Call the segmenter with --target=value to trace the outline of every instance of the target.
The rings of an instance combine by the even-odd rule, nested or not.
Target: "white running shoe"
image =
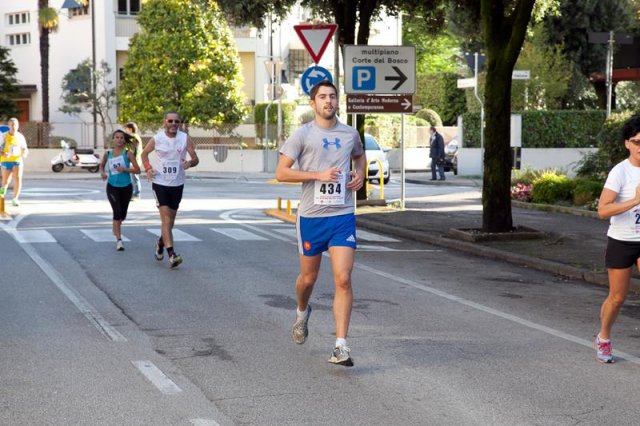
[[[116,250],[119,251],[123,251],[125,250],[124,245],[122,241],[123,240],[118,240],[116,244]]]
[[[333,351],[332,354],[328,360],[328,362],[339,365],[347,366],[348,367],[352,367],[354,364],[353,360],[350,355],[350,349],[346,346],[336,346]]]
[[[310,304],[307,304],[307,309],[304,318],[296,321],[292,328],[292,337],[295,343],[299,344],[303,344],[305,342],[308,335],[308,327],[307,325],[312,309]]]

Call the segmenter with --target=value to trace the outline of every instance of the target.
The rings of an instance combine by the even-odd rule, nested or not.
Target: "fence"
[[[65,140],[75,147],[84,148],[93,148],[93,123],[73,123],[51,122],[47,123],[30,121],[20,123],[20,130],[24,135],[30,148],[60,148],[60,141]],[[98,125],[98,142],[95,146],[102,149],[105,146],[102,137],[102,128]]]

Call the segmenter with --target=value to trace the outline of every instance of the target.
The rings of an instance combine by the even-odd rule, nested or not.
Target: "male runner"
[[[156,242],[154,256],[160,262],[164,257],[163,252],[166,247],[169,258],[169,265],[173,268],[179,265],[183,260],[181,256],[174,251],[172,230],[174,225],[175,219],[182,197],[185,179],[185,170],[191,167],[195,167],[199,162],[194,145],[186,133],[178,130],[181,121],[178,113],[170,112],[164,115],[164,129],[152,137],[145,147],[142,153],[142,163],[148,179],[152,182],[152,188],[160,214],[161,224],[161,236]],[[155,167],[149,162],[149,154],[155,150],[157,159]],[[187,152],[191,160],[185,160]]]
[[[282,146],[275,177],[281,182],[302,182],[302,194],[298,212],[297,225],[300,271],[296,281],[297,317],[292,330],[293,340],[299,344],[304,343],[308,334],[307,324],[311,311],[309,300],[318,275],[323,251],[328,251],[331,259],[335,288],[333,307],[336,335],[336,341],[329,362],[346,366],[354,366],[346,341],[353,300],[351,277],[355,257],[356,241],[356,228],[353,195],[363,184],[365,171],[365,156],[359,133],[354,129],[338,121],[336,117],[338,102],[336,86],[327,81],[322,81],[312,88],[310,95],[310,105],[316,114],[314,120],[298,129]],[[354,162],[354,171],[349,172],[352,158]],[[292,168],[297,161],[298,169]]]

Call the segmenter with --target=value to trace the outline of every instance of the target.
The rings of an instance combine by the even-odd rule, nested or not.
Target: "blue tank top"
[[[108,182],[111,186],[118,187],[125,187],[131,184],[130,172],[119,172],[115,169],[120,166],[124,166],[125,168],[129,168],[130,162],[127,156],[127,152],[123,150],[122,155],[114,158],[111,150],[108,151],[107,164],[107,168],[109,173]]]

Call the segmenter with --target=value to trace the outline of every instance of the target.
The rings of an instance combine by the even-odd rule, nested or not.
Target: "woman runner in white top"
[[[635,116],[628,120],[623,126],[623,135],[625,147],[629,152],[628,158],[618,164],[610,171],[599,199],[598,214],[601,218],[610,218],[610,223],[605,258],[609,281],[609,293],[600,310],[601,328],[595,339],[597,361],[605,363],[614,363],[610,338],[610,332],[629,290],[632,271],[634,264],[640,266],[640,116]]]

